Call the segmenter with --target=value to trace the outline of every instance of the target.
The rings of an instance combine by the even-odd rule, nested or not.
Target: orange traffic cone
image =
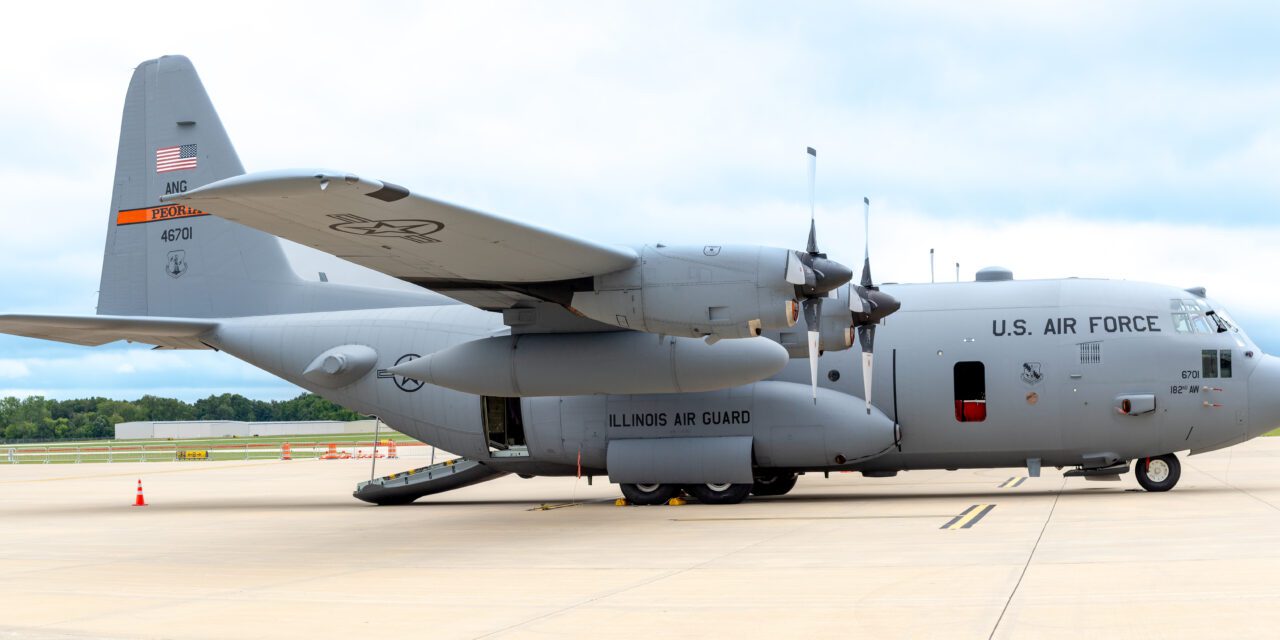
[[[291,453],[291,446],[288,442],[282,443],[282,460],[292,460]]]
[[[141,480],[139,478],[138,482],[135,503],[131,506],[140,507],[148,506],[144,498],[142,484]]]
[[[397,450],[397,446],[395,441],[387,440],[388,452],[386,456],[389,459],[398,459]]]

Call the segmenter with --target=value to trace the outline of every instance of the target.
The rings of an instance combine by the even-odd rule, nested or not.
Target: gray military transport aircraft
[[[375,415],[404,434],[463,456],[461,461],[362,483],[355,496],[379,504],[397,503],[506,475],[607,475],[634,504],[659,504],[683,490],[704,503],[736,503],[754,495],[785,495],[804,472],[857,471],[874,478],[912,469],[1025,467],[1033,477],[1047,464],[1088,479],[1118,479],[1134,460],[1137,479],[1149,492],[1170,490],[1179,480],[1178,450],[1197,454],[1244,442],[1280,425],[1280,359],[1265,355],[1204,291],[1122,281],[1076,279],[1019,281],[1003,269],[982,270],[975,282],[873,286],[867,259],[860,278],[818,250],[813,224],[805,251],[757,246],[606,246],[420,196],[398,185],[343,172],[309,169],[245,173],[191,62],[179,55],[143,62],[133,73],[124,108],[97,313],[91,316],[0,315],[0,332],[86,345],[128,340],[164,348],[221,350],[358,412]],[[422,287],[418,293],[301,279],[292,269],[277,238],[288,239]],[[872,368],[873,337],[881,365]]]

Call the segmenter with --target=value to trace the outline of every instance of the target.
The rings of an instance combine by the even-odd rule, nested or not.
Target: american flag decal
[[[156,173],[162,173],[181,170],[193,169],[197,168],[197,144],[186,144],[184,145],[161,148],[156,150]]]

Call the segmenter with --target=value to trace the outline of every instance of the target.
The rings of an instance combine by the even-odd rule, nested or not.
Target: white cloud
[[[0,378],[7,379],[11,379],[24,378],[30,376],[30,370],[24,362],[18,360],[6,359],[0,359]]]
[[[805,233],[804,145],[819,147],[820,228],[825,249],[852,265],[861,257],[860,195],[876,201],[873,250],[878,279],[927,280],[928,248],[937,248],[940,275],[958,259],[967,278],[979,266],[1002,263],[1019,277],[1102,276],[1205,286],[1240,317],[1276,317],[1266,261],[1280,234],[1271,216],[1280,201],[1279,85],[1273,80],[1280,49],[1269,29],[1275,17],[1267,5],[1025,3],[999,0],[967,3],[932,2],[781,5],[741,3],[416,4],[222,3],[217,10],[155,2],[132,5],[125,31],[112,4],[84,4],[68,22],[65,7],[25,3],[8,10],[9,31],[0,45],[0,176],[9,187],[0,192],[0,295],[5,310],[93,313],[123,95],[134,64],[164,53],[186,53],[195,63],[247,167],[252,170],[319,165],[390,179],[434,196],[605,242],[762,243],[800,247]],[[186,387],[164,381],[173,371],[202,388],[294,389],[223,355],[119,350],[93,355],[33,354],[0,361],[0,378],[22,378],[33,389],[92,389],[91,376],[111,382],[126,371],[129,389]],[[305,278],[325,269],[331,280],[402,287],[295,247],[288,251]]]

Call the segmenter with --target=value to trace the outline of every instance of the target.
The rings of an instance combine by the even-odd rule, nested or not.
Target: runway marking
[[[977,504],[970,507],[960,514],[956,516],[941,527],[944,530],[952,530],[967,529],[972,527],[995,508],[996,504]]]
[[[815,520],[853,520],[876,519],[909,519],[946,517],[945,514],[921,514],[919,515],[878,515],[856,516],[789,516],[767,517],[708,517],[672,518],[668,521],[677,522],[741,521],[792,521]]]
[[[999,485],[999,488],[1015,488],[1020,486],[1028,479],[1025,477],[1011,477],[1003,483]]]

